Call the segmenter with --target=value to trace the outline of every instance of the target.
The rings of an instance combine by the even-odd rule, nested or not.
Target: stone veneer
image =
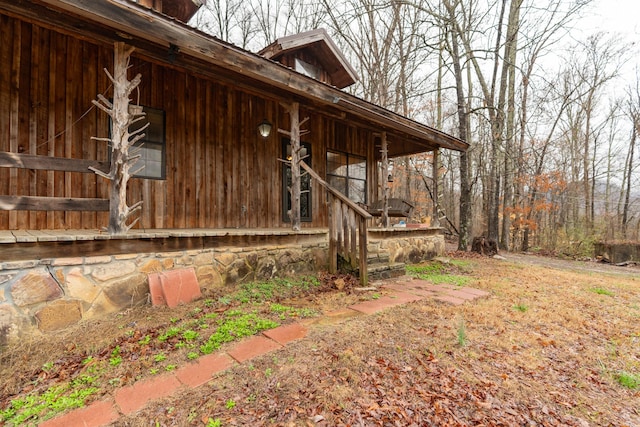
[[[432,259],[437,256],[443,255],[445,251],[445,245],[444,236],[441,228],[417,227],[398,228],[374,229],[369,229],[368,238],[368,251],[371,258],[377,254],[381,257],[388,256],[390,263],[400,263],[413,264]]]
[[[126,254],[109,256],[79,257],[3,263],[0,270],[0,347],[16,337],[61,329],[79,322],[150,302],[147,274],[180,268],[194,268],[200,285],[204,292],[218,288],[231,288],[238,283],[257,280],[311,273],[326,268],[328,249],[325,243],[263,247],[230,247],[160,253]]]
[[[328,245],[325,234],[298,242],[280,242],[276,244],[218,246],[168,252],[155,252],[13,261],[0,263],[0,347],[17,337],[59,330],[79,322],[132,307],[149,303],[149,288],[147,276],[151,273],[181,268],[193,268],[205,296],[208,290],[227,288],[231,292],[236,284],[250,281],[312,273],[328,268]],[[444,238],[439,229],[369,229],[368,249],[373,259],[377,258],[392,263],[418,263],[444,253]]]

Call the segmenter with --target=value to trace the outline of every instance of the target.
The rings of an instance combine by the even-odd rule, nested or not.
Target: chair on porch
[[[388,198],[388,217],[402,217],[409,218],[414,208],[414,205],[407,201],[399,198]],[[365,206],[365,210],[375,217],[379,217],[382,216],[383,208],[383,200],[379,200],[374,202],[370,206]]]

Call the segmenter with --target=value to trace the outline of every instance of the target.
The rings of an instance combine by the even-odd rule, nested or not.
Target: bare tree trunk
[[[623,237],[627,239],[627,232],[629,217],[629,213],[631,186],[631,179],[633,168],[635,145],[638,135],[638,131],[640,127],[640,116],[637,114],[632,114],[633,127],[631,139],[629,148],[628,161],[626,168],[627,170],[625,196],[622,215],[622,229]]]
[[[467,154],[466,152],[460,152],[460,201],[459,214],[460,218],[458,248],[460,250],[467,251],[470,243],[471,199],[471,194],[468,176],[469,176]],[[463,76],[458,41],[458,32],[452,29],[449,33],[451,38],[451,44],[450,46],[456,84],[457,112],[458,118],[458,136],[462,141],[467,141],[467,133],[469,117],[466,106],[463,82]],[[447,10],[449,26],[453,27],[455,19],[455,5],[451,5],[448,0],[442,1]]]
[[[116,42],[114,46],[114,71],[112,76],[105,68],[106,73],[113,84],[113,102],[98,94],[98,99],[91,102],[111,117],[111,133],[110,138],[94,138],[111,144],[111,159],[110,172],[106,174],[95,168],[90,168],[95,173],[110,180],[110,204],[108,234],[124,234],[139,221],[139,216],[130,224],[126,224],[132,214],[141,209],[142,201],[138,202],[131,207],[127,206],[126,199],[127,184],[131,174],[131,169],[140,155],[130,155],[130,148],[139,140],[145,136],[142,132],[148,127],[148,123],[130,134],[129,127],[134,123],[144,119],[144,114],[134,115],[129,112],[129,97],[132,91],[140,84],[141,74],[137,75],[132,81],[128,81],[127,72],[131,53],[135,48],[126,45],[122,42]]]
[[[301,193],[300,156],[301,151],[300,138],[300,129],[301,123],[299,117],[299,102],[294,102],[283,106],[287,111],[290,116],[290,131],[279,130],[279,132],[289,136],[291,148],[291,186],[289,190],[291,201],[291,209],[288,213],[292,226],[292,231],[300,231],[301,227],[301,207],[300,209]]]

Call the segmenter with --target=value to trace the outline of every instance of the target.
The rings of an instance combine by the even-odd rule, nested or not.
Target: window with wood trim
[[[161,179],[166,179],[166,151],[165,128],[165,111],[144,106],[143,110],[146,115],[145,119],[131,125],[130,132],[141,127],[148,122],[149,126],[144,131],[145,137],[135,143],[133,149],[135,153],[140,155],[140,157],[131,170],[137,171],[133,176],[138,178]]]
[[[300,209],[301,221],[308,222],[312,221],[312,205],[311,180],[308,174],[302,174],[303,170],[301,168],[301,184]],[[287,164],[283,163],[282,196],[282,218],[284,222],[291,222],[288,213],[291,209],[291,196],[289,190],[291,183],[291,166]],[[300,158],[303,158],[307,165],[311,166],[311,144],[304,142],[300,142],[301,148]],[[289,139],[283,137],[282,144],[282,155],[284,159],[291,160],[291,147]]]
[[[352,154],[334,151],[327,151],[327,182],[343,194],[356,203],[366,203],[367,175],[367,171],[366,158]]]

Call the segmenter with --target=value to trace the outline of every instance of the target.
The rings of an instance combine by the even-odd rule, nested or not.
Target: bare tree
[[[134,131],[129,130],[131,125],[144,119],[144,114],[140,113],[132,114],[129,107],[130,101],[129,96],[141,82],[141,74],[136,75],[130,82],[127,76],[129,65],[130,56],[134,48],[126,45],[122,42],[116,42],[114,48],[114,69],[112,75],[108,70],[104,70],[113,85],[113,101],[109,100],[104,96],[100,94],[93,104],[108,114],[111,119],[111,134],[109,138],[93,138],[110,143],[111,153],[110,170],[107,174],[98,169],[89,167],[96,174],[110,180],[109,219],[108,230],[110,234],[124,234],[138,221],[139,217],[129,224],[127,223],[132,215],[141,209],[142,200],[131,206],[127,205],[126,194],[128,181],[131,175],[139,171],[130,172],[140,156],[132,148],[134,144],[145,136],[144,130],[148,127],[148,123]]]

